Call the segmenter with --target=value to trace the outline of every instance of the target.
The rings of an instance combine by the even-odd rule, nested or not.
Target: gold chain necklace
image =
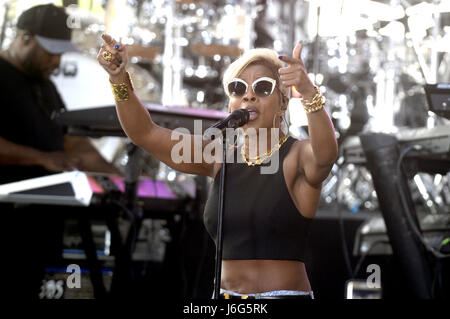
[[[244,162],[249,166],[261,165],[263,161],[272,156],[273,153],[277,150],[284,144],[287,139],[289,135],[287,134],[281,138],[277,145],[276,145],[270,150],[261,156],[256,156],[256,158],[247,160],[244,153],[244,149],[245,143],[241,148],[241,155]]]

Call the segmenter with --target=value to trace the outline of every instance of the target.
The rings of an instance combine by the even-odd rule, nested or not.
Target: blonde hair
[[[277,84],[281,92],[287,97],[286,89],[280,86],[280,80],[278,74],[278,69],[283,67],[283,62],[279,59],[276,51],[270,49],[264,48],[255,48],[247,51],[241,56],[228,66],[228,67],[224,73],[222,81],[223,88],[227,93],[226,85],[227,87],[228,82],[237,77],[242,73],[245,68],[252,64],[260,64],[265,66],[269,68],[272,72],[277,82]]]

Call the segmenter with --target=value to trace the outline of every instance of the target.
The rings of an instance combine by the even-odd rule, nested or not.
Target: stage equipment
[[[398,258],[408,280],[413,295],[422,299],[428,299],[433,298],[431,266],[429,262],[429,253],[433,252],[424,241],[417,215],[408,187],[405,173],[401,165],[401,159],[406,155],[404,151],[399,152],[399,145],[401,150],[405,150],[397,140],[395,136],[379,133],[367,133],[360,137],[363,150],[367,160],[367,166],[371,172],[380,206],[394,253]],[[435,168],[447,172],[450,168],[448,155],[441,159],[444,165]],[[412,150],[414,146],[410,146]]]
[[[450,119],[450,84],[425,84],[425,90],[429,108],[429,110],[440,116]]]

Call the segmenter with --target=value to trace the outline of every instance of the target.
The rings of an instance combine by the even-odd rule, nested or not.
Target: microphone
[[[244,125],[248,123],[250,115],[248,110],[246,109],[240,109],[233,111],[228,117],[222,120],[221,120],[210,127],[207,131],[209,130],[212,132],[210,132],[204,136],[211,140],[211,135],[213,134],[215,130],[210,130],[212,128],[215,129],[219,129],[222,133],[223,134],[226,129],[227,128],[231,128],[235,129]]]

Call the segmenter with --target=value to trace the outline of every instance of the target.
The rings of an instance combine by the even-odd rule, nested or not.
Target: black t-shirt
[[[0,57],[0,136],[9,141],[18,144],[31,147],[43,151],[60,151],[64,149],[63,140],[65,128],[52,119],[56,113],[65,108],[64,104],[54,84],[49,80],[40,80],[32,79]],[[0,165],[0,184],[51,174],[43,168],[36,166]]]

